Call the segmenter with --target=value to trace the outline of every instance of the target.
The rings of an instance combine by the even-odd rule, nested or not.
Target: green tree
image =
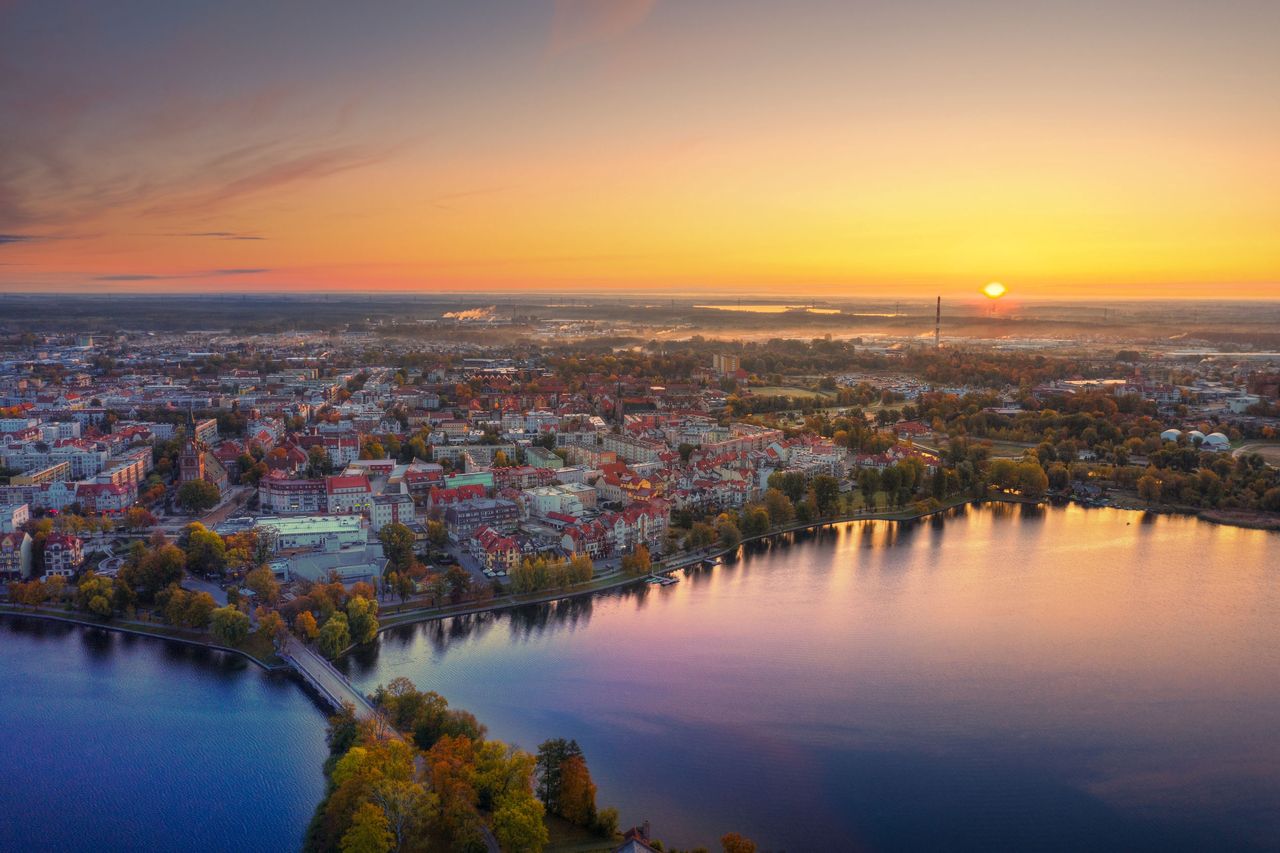
[[[217,486],[204,480],[192,480],[182,484],[179,489],[177,495],[178,502],[185,512],[192,515],[207,511],[217,505],[220,499],[220,492]]]
[[[221,536],[215,532],[209,530],[197,522],[188,525],[183,537],[183,547],[186,557],[186,569],[201,575],[222,575],[227,565],[227,555],[226,544]]]
[[[347,603],[347,613],[349,629],[352,640],[357,644],[362,644],[370,642],[376,637],[379,625],[376,617],[378,608],[376,600],[371,600],[361,596],[352,596]]]
[[[213,610],[211,615],[210,628],[213,635],[222,644],[230,646],[237,646],[247,638],[250,627],[250,621],[247,615],[231,605],[227,605]]]
[[[382,527],[378,534],[385,555],[395,569],[402,572],[408,570],[414,562],[414,554],[415,534],[405,525],[397,522],[393,522]]]
[[[492,816],[492,829],[501,849],[515,853],[539,853],[549,841],[549,835],[544,819],[544,805],[532,796],[509,796],[498,801]]]
[[[352,644],[347,616],[340,612],[335,612],[324,624],[320,630],[318,641],[319,648],[322,654],[331,659],[335,657]]]
[[[785,526],[791,522],[794,516],[794,508],[791,500],[778,488],[769,488],[766,492],[764,498],[765,506],[771,525],[777,527]]]
[[[388,853],[396,840],[390,829],[385,813],[375,804],[367,802],[357,808],[352,818],[351,826],[342,837],[340,849],[343,853]]]
[[[737,547],[741,541],[742,535],[737,525],[728,514],[721,514],[716,520],[716,530],[721,546],[731,550]]]

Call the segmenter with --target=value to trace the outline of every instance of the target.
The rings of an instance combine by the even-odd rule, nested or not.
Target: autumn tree
[[[299,637],[306,642],[312,642],[319,636],[319,629],[315,617],[310,611],[304,610],[299,613],[294,621],[294,628]]]
[[[249,572],[245,577],[245,586],[253,592],[260,602],[273,606],[279,598],[279,586],[270,567],[265,565],[261,565]]]
[[[723,853],[755,853],[757,848],[754,842],[738,833],[731,832],[721,837]]]

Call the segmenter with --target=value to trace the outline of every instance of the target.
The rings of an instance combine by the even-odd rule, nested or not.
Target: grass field
[[[751,393],[757,396],[768,397],[784,396],[817,398],[825,400],[833,397],[830,393],[813,391],[805,388],[789,386],[757,386],[750,389]]]
[[[1280,467],[1280,441],[1274,442],[1265,442],[1253,441],[1244,443],[1236,449],[1236,453],[1256,453],[1262,456],[1267,463],[1274,467]]]

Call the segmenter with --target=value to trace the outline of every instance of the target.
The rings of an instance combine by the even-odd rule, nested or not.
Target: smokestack
[[[935,348],[939,348],[940,346],[941,311],[941,297],[938,295],[936,306],[935,329]]]

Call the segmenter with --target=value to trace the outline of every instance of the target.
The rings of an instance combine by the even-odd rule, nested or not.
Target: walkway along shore
[[[246,651],[216,643],[212,641],[165,632],[175,630],[168,626],[151,626],[146,623],[116,621],[112,622],[96,621],[42,608],[21,607],[9,604],[0,604],[0,615],[64,623],[126,634],[163,640],[225,652],[243,657],[267,671],[279,672],[293,669],[288,663],[271,663],[263,660]]]
[[[1042,502],[1006,496],[997,498],[962,498],[952,499],[931,510],[920,512],[911,510],[890,512],[856,513],[807,523],[791,525],[744,538],[732,548],[716,546],[690,553],[677,554],[668,560],[656,562],[648,573],[631,576],[612,577],[605,581],[588,583],[575,588],[565,588],[520,596],[508,595],[481,603],[441,607],[432,607],[380,613],[378,633],[406,625],[561,601],[634,586],[645,583],[647,578],[658,575],[669,575],[676,571],[705,561],[718,559],[746,544],[789,534],[860,521],[913,521],[948,512],[962,506],[991,502],[1038,505]],[[343,655],[352,650],[354,646],[343,651]]]

